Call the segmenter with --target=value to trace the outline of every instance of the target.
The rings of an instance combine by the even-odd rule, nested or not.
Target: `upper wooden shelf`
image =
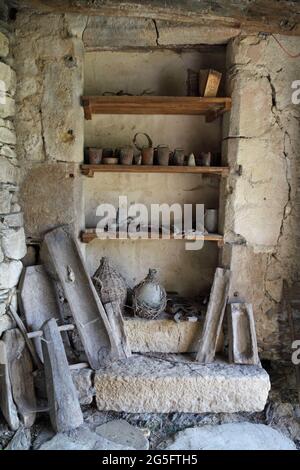
[[[115,165],[101,164],[95,165],[85,164],[81,164],[81,173],[87,176],[93,177],[95,172],[107,172],[130,173],[172,173],[195,174],[218,175],[225,177],[229,174],[229,167],[218,167],[196,166],[167,166],[153,165],[149,166],[145,165],[123,165],[119,164]]]
[[[93,114],[141,114],[145,115],[149,114],[164,115],[206,115],[206,122],[210,122],[231,109],[231,98],[227,97],[215,97],[211,98],[201,97],[186,97],[154,96],[82,96],[82,104],[84,108],[85,119],[90,120]]]

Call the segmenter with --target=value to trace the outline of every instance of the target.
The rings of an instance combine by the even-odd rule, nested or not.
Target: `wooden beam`
[[[160,20],[191,23],[217,27],[222,26],[228,26],[232,28],[240,29],[244,32],[261,32],[295,35],[300,35],[300,22],[299,3],[294,0],[254,0],[250,2],[231,0],[213,0],[174,0],[170,1],[156,0],[146,0],[142,1],[132,0],[120,1],[108,0],[18,0],[19,8],[27,7],[44,12],[69,13],[76,13],[84,15],[114,16],[148,18]]]

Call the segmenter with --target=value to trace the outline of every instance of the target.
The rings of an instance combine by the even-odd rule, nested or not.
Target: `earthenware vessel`
[[[218,210],[216,209],[206,209],[204,217],[204,225],[206,230],[210,233],[216,233],[218,230]]]
[[[103,150],[99,148],[94,148],[90,147],[88,152],[89,160],[89,164],[96,165],[94,164],[99,164],[101,163]]]
[[[167,166],[169,165],[170,151],[169,147],[164,145],[159,145],[157,148],[157,152],[158,164],[161,166]]]
[[[174,150],[173,161],[174,161],[174,165],[179,166],[183,166],[184,164],[185,157],[184,150],[178,148]]]
[[[131,146],[127,146],[120,149],[120,163],[123,165],[132,165],[133,159],[133,149]]]

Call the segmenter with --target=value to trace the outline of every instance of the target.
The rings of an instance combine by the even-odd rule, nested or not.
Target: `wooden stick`
[[[40,337],[44,336],[43,335],[43,331],[40,330],[36,331],[27,333],[27,337],[30,339]],[[71,324],[68,324],[64,325],[58,326],[58,329],[60,332],[65,331],[70,331],[74,330],[75,326]]]

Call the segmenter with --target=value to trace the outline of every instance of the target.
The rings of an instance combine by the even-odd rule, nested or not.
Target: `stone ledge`
[[[125,317],[125,331],[132,351],[142,353],[154,352],[163,353],[176,353],[197,352],[203,325],[203,321],[192,322],[186,321],[175,322],[169,315],[165,317],[152,320],[145,319]],[[220,335],[220,339],[217,346],[217,352],[221,351],[223,346],[223,335]]]
[[[178,355],[167,355],[154,357],[135,355],[125,361],[118,361],[98,371],[95,376],[95,386],[97,406],[99,410],[109,410],[136,413],[153,413],[188,412],[192,413],[219,412],[229,413],[236,412],[258,412],[264,409],[270,388],[270,382],[269,377],[265,370],[258,366],[250,366],[230,365],[221,360],[209,365],[201,365],[193,362],[191,357]]]

